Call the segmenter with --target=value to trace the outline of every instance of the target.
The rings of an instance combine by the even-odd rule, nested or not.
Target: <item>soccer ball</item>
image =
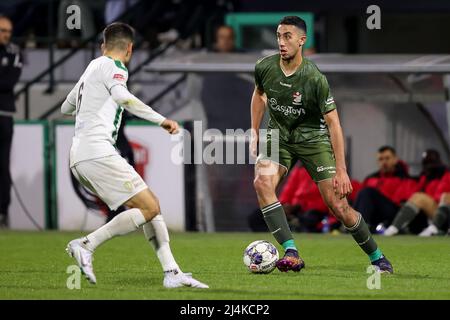
[[[275,269],[276,263],[279,258],[279,254],[277,248],[271,243],[267,241],[263,240],[255,241],[248,245],[244,252],[243,259],[245,265],[251,273],[270,273]]]

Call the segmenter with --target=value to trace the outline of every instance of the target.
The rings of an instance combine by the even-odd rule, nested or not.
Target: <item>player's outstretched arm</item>
[[[252,96],[251,105],[251,125],[252,133],[250,145],[250,154],[253,158],[257,156],[257,148],[259,137],[258,133],[259,131],[261,122],[264,115],[265,109],[265,103],[264,92],[256,87],[255,88]]]
[[[111,94],[114,101],[125,108],[129,112],[138,117],[157,124],[166,130],[171,134],[174,134],[178,132],[178,123],[175,121],[167,119],[163,116],[144,103],[139,99],[129,92],[124,86],[120,85],[116,85],[111,88]]]

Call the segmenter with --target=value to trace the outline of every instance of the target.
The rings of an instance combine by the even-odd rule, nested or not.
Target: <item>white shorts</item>
[[[111,210],[115,210],[135,195],[148,187],[146,183],[135,170],[125,159],[118,155],[109,156],[97,159],[83,161],[76,164],[71,168],[73,174],[80,183],[94,193],[107,204]]]

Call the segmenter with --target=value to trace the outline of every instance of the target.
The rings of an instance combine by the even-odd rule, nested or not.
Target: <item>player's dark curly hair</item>
[[[128,44],[134,41],[134,29],[129,25],[125,23],[120,22],[116,22],[109,25],[104,29],[103,34],[103,40],[107,50],[117,49],[124,50],[126,49]]]
[[[304,20],[297,16],[286,16],[282,18],[279,23],[281,25],[293,25],[304,31],[305,33],[307,32],[307,28],[306,24]]]

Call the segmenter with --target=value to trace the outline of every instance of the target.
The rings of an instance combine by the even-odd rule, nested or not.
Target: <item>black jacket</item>
[[[16,45],[11,43],[5,46],[0,44],[0,111],[15,112],[14,86],[15,86],[19,79],[22,71],[23,60],[20,48]]]

